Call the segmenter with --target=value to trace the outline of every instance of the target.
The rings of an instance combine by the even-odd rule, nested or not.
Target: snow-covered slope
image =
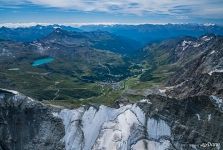
[[[141,142],[140,142],[142,138],[150,137],[146,140],[148,141],[149,149],[158,149],[159,147],[163,147],[163,142],[159,143],[160,140],[163,140],[163,137],[170,137],[171,135],[170,128],[167,123],[163,120],[158,120],[151,118],[146,119],[144,112],[135,104],[129,104],[118,109],[101,106],[99,108],[91,107],[85,110],[83,107],[73,110],[63,109],[58,116],[62,119],[65,126],[65,135],[64,140],[66,144],[66,150],[87,150],[92,149],[96,150],[101,149],[109,150],[113,149],[122,150],[128,149],[135,148],[139,146],[143,147]],[[165,145],[167,148],[168,146],[166,143]]]

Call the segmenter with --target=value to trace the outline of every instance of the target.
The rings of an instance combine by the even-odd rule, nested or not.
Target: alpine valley
[[[85,25],[76,27],[61,25],[40,25],[14,28],[0,27],[0,150],[115,150],[223,150],[223,26],[216,25],[188,24],[169,24],[161,25],[145,24],[143,25]]]

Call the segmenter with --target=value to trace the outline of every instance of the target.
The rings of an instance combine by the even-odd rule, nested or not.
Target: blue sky
[[[32,22],[39,23],[90,23],[126,23],[130,24],[151,23],[208,23],[223,24],[223,0],[155,0],[0,0],[0,23],[28,23]]]

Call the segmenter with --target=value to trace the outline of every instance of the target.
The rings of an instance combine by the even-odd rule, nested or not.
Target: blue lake
[[[34,67],[38,66],[49,63],[55,60],[53,59],[55,58],[48,57],[46,58],[38,59],[33,62],[32,65]]]

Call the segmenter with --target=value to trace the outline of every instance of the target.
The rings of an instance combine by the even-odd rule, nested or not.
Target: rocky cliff
[[[148,46],[144,48],[144,57],[149,63],[152,67],[145,72],[143,78],[145,75],[150,76],[150,80],[156,77],[152,76],[154,72],[159,72],[163,71],[160,76],[166,77],[164,82],[167,87],[166,89],[169,96],[181,99],[194,96],[199,96],[204,95],[208,96],[212,95],[217,96],[223,98],[223,80],[222,76],[223,70],[223,37],[210,34],[211,35],[205,35],[198,38],[190,37],[186,37],[175,39],[163,41],[159,43],[155,43]]]
[[[188,40],[184,40],[182,43],[182,52],[178,51],[179,59],[177,63],[182,65],[174,74],[168,81],[168,85],[173,86],[172,90],[170,93],[172,96],[180,98],[185,97],[199,95],[213,95],[223,97],[223,75],[222,77],[223,69],[223,37],[214,36],[213,34],[208,36],[204,36],[194,41]]]
[[[4,90],[0,90],[0,150],[27,150],[31,149],[38,150],[42,149],[53,150],[57,149],[59,150],[64,149],[64,145],[62,139],[64,135],[64,127],[62,123],[61,119],[54,117],[52,111],[57,108],[48,107],[44,105],[37,101],[18,93],[19,92]]]
[[[134,104],[122,105],[118,108],[112,108],[105,106],[85,106],[75,109],[67,109],[43,104],[14,91],[1,89],[0,94],[0,149],[5,150],[19,150],[32,149],[37,150],[41,149],[52,150],[59,150],[63,149],[70,150],[88,150],[93,149],[118,150],[131,149],[135,150],[142,149],[156,150],[175,149],[205,149],[210,141],[208,149],[221,149],[223,138],[222,125],[223,127],[222,100],[216,97],[198,96],[180,100],[152,94],[139,102]]]

